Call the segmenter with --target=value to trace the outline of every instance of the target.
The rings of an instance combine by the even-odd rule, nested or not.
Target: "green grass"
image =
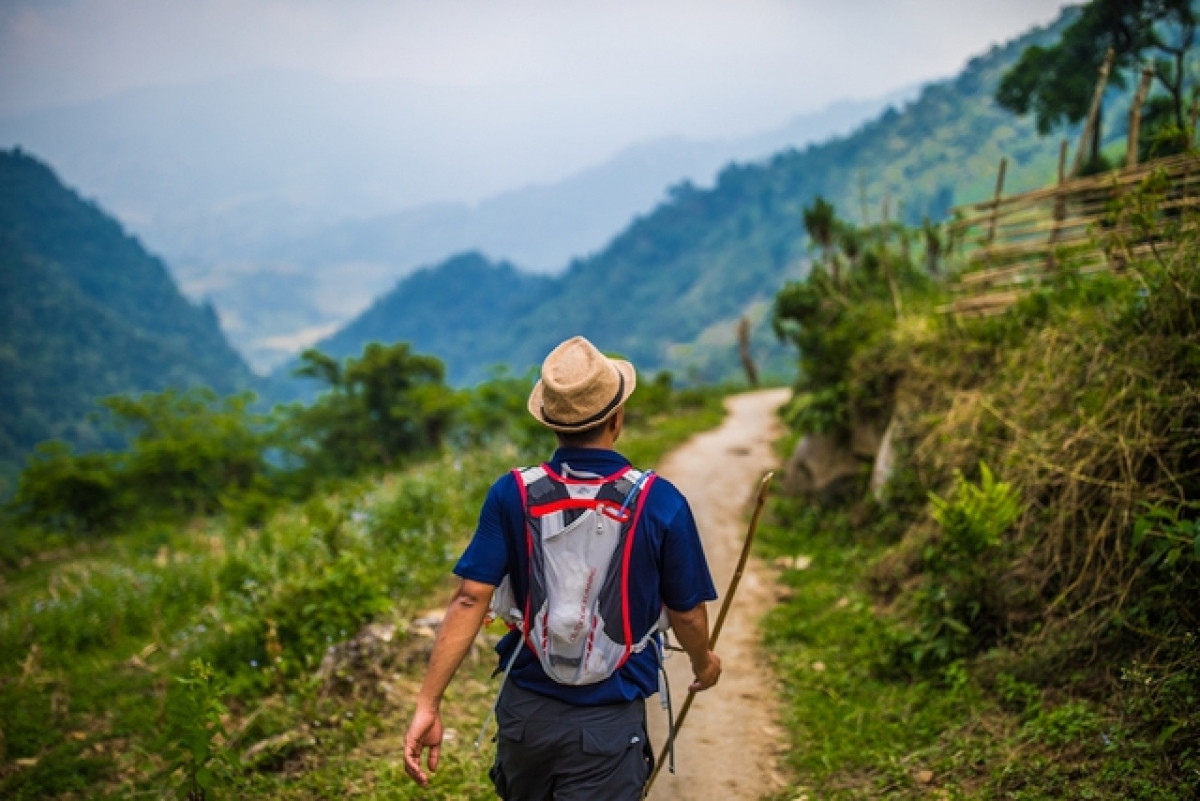
[[[898,661],[904,631],[868,589],[868,569],[887,549],[886,520],[853,526],[844,513],[822,512],[787,498],[771,502],[771,521],[763,527],[760,549],[766,558],[805,556],[812,560],[805,569],[784,568],[781,578],[787,597],[763,621],[764,638],[783,687],[783,719],[792,742],[786,760],[795,784],[773,798],[790,801],[806,795],[810,799],[1010,799],[1024,801],[1076,798],[1182,801],[1196,797],[1200,773],[1190,783],[1162,778],[1180,766],[1167,763],[1156,745],[1156,733],[1139,729],[1123,703],[1099,697],[1065,676],[1053,690],[1020,678],[1022,667],[1017,655],[998,649],[930,671],[918,672]]]

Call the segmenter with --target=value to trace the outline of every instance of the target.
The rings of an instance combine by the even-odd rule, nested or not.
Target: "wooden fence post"
[[[890,219],[889,211],[890,197],[890,191],[886,190],[882,204],[881,217],[881,254],[885,275],[893,302],[894,312],[897,318],[901,317],[902,309],[902,303],[893,273],[891,259],[888,250]]]
[[[985,262],[990,267],[992,258],[991,251],[994,240],[998,220],[1000,201],[1002,197],[1007,165],[1007,157],[1002,157],[999,164],[997,180],[992,203],[992,212],[985,244]]]
[[[1069,144],[1067,140],[1062,139],[1060,149],[1057,176],[1057,191],[1055,195],[1053,213],[1053,222],[1047,244],[1046,264],[1047,270],[1053,270],[1056,266],[1056,260],[1053,248],[1059,237],[1061,224],[1065,217],[1066,209],[1066,194],[1064,187],[1066,180],[1066,166]]]
[[[1136,167],[1138,160],[1139,139],[1142,110],[1154,76],[1154,69],[1148,65],[1143,67],[1141,75],[1141,80],[1130,108],[1130,116],[1126,164],[1126,170]]]

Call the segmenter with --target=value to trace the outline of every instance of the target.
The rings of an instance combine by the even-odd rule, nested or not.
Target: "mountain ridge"
[[[0,140],[29,147],[74,178],[165,259],[187,295],[216,305],[227,335],[256,369],[270,368],[320,332],[348,322],[407,273],[460,252],[477,250],[538,272],[559,272],[572,259],[597,252],[637,214],[653,209],[667,186],[687,179],[706,186],[727,161],[763,157],[785,146],[815,141],[848,129],[916,91],[909,87],[864,100],[845,100],[795,116],[773,131],[725,139],[657,138],[629,144],[584,168],[559,177],[544,176],[471,203],[445,202],[417,205],[383,202],[407,180],[397,175],[388,148],[406,148],[405,142],[378,142],[360,131],[333,155],[335,165],[305,166],[322,159],[294,151],[285,168],[274,163],[290,146],[272,134],[280,125],[261,126],[229,80],[187,88],[174,97],[163,88],[127,92],[102,101],[0,119]],[[305,77],[268,73],[234,83],[262,84],[258,105],[296,94]],[[353,199],[353,165],[370,159],[373,200]],[[319,130],[329,122],[300,116],[283,130]],[[208,131],[182,161],[177,154],[189,131]],[[338,93],[320,80],[309,88],[315,101]],[[369,87],[349,90],[351,105],[374,90]],[[411,101],[427,105],[431,100],[418,91]],[[264,190],[261,183],[275,184],[279,192]],[[215,122],[230,115],[238,125]],[[304,205],[320,201],[323,213]]]
[[[179,291],[162,261],[151,255],[97,205],[67,188],[49,166],[20,150],[0,151],[0,344],[0,495],[6,494],[24,458],[41,441],[59,437],[80,448],[91,449],[117,444],[119,440],[88,417],[99,396],[204,385],[224,394],[252,388],[256,382],[242,360],[225,339],[212,306],[193,306]]]
[[[1016,118],[996,105],[991,95],[1003,71],[1031,44],[1050,41],[1075,13],[1068,8],[1055,23],[1032,31],[971,60],[960,75],[928,86],[902,109],[892,108],[847,135],[776,154],[759,162],[726,165],[710,189],[678,183],[652,211],[637,217],[599,253],[573,260],[565,273],[555,276],[546,296],[461,363],[446,363],[451,380],[468,383],[483,379],[490,364],[500,361],[519,373],[537,362],[560,339],[579,332],[636,361],[643,370],[667,369],[695,381],[716,381],[734,376],[738,369],[733,331],[743,314],[755,320],[753,346],[771,370],[788,364],[783,350],[768,331],[767,309],[783,282],[805,275],[809,253],[802,221],[804,207],[819,195],[833,201],[842,216],[854,222],[877,222],[884,216],[916,226],[925,216],[940,221],[952,206],[990,195],[1001,156],[1009,158],[1009,191],[1041,186],[1054,174],[1058,142],[1038,136],[1031,120]],[[413,288],[402,279],[374,308],[417,306],[421,298],[401,298]],[[476,311],[452,305],[443,310],[463,330],[472,330]],[[441,356],[438,338],[417,331],[411,343],[419,350]],[[347,353],[364,344],[344,337],[337,342]],[[373,336],[389,339],[388,330],[376,329]]]

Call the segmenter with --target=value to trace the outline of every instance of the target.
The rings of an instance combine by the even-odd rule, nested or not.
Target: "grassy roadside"
[[[1121,267],[1094,273],[1070,251],[1003,313],[979,317],[943,314],[949,294],[942,277],[924,274],[900,251],[847,254],[841,278],[820,270],[779,293],[775,322],[799,345],[802,379],[784,415],[795,431],[846,451],[887,429],[894,465],[878,499],[867,489],[870,457],[838,487],[820,487],[820,506],[779,499],[763,534],[763,552],[781,563],[788,596],[765,622],[765,639],[780,676],[793,748],[788,760],[800,783],[778,799],[1134,799],[1178,801],[1200,797],[1200,498],[1198,463],[1200,279],[1196,220],[1167,203],[1166,177],[1149,176],[1136,193],[1110,202],[1094,243]],[[878,259],[892,266],[896,284],[878,279]]]
[[[893,662],[894,645],[900,634],[869,590],[871,568],[889,549],[877,526],[853,524],[844,513],[822,513],[786,499],[773,502],[773,518],[793,521],[785,527],[775,522],[763,526],[763,554],[789,563],[780,576],[787,596],[764,622],[766,643],[783,686],[785,722],[792,742],[786,764],[798,778],[796,786],[773,797],[778,801],[860,799],[1136,799],[1174,801],[1195,798],[1196,786],[1170,786],[1159,779],[1167,767],[1156,747],[1156,733],[1136,730],[1128,724],[1129,703],[1098,702],[1087,671],[1062,677],[1054,689],[1043,688],[1015,655],[1000,648],[918,675],[909,675]],[[1139,679],[1132,673],[1123,679],[1127,686]]]

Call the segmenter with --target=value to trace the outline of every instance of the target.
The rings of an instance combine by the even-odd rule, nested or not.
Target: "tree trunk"
[[[737,332],[740,360],[749,384],[753,388],[757,388],[759,384],[758,372],[750,350],[750,319],[744,316],[739,321]]]

